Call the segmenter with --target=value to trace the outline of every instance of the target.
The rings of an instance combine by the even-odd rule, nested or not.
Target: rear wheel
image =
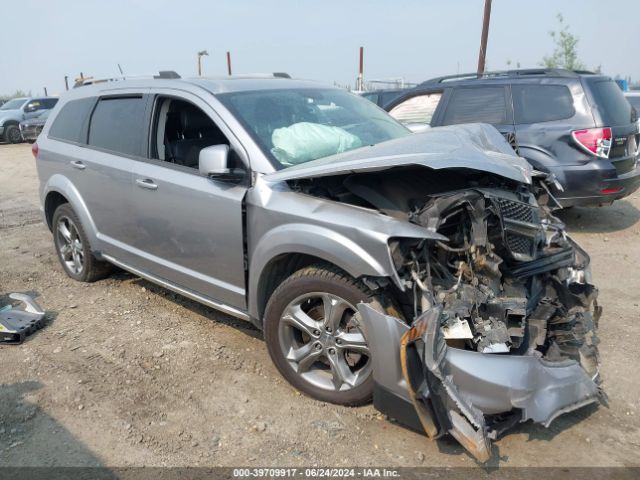
[[[22,140],[21,134],[19,128],[15,125],[10,125],[5,128],[5,137],[6,141],[13,144],[20,143]]]
[[[98,261],[93,254],[87,237],[77,216],[69,204],[62,204],[55,210],[52,222],[55,248],[59,259],[67,275],[75,280],[85,282],[93,282],[107,276],[111,269],[110,263]]]
[[[357,305],[361,302],[370,302],[375,296],[366,287],[338,269],[321,265],[315,265],[296,272],[279,285],[269,300],[264,315],[264,333],[269,353],[275,365],[288,382],[304,393],[319,400],[346,405],[358,405],[370,401],[373,389],[372,367],[369,349],[357,315]]]

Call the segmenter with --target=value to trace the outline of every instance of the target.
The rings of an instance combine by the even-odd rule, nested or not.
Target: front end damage
[[[557,416],[603,399],[599,378],[596,327],[601,312],[596,302],[597,290],[590,282],[588,255],[565,233],[563,224],[537,203],[529,189],[468,188],[434,195],[410,213],[409,220],[447,237],[450,242],[401,240],[391,242],[392,255],[413,311],[405,316],[409,321],[386,315],[368,305],[360,304],[359,310],[372,354],[375,383],[374,404],[380,410],[408,425],[423,429],[430,439],[451,433],[479,462],[487,461],[491,455],[491,441],[517,423],[530,420],[548,427]],[[399,347],[389,349],[390,339]]]

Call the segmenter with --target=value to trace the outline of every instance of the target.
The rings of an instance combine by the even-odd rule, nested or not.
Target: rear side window
[[[463,88],[455,89],[447,107],[443,122],[444,125],[481,122],[482,123],[497,124],[503,124],[507,123],[507,106],[505,94],[505,89],[502,87],[481,87],[479,88]]]
[[[632,116],[632,110],[631,106],[618,86],[613,80],[600,80],[591,83],[593,95],[598,109],[603,117],[602,119],[607,126],[627,125],[633,121]]]
[[[144,115],[144,101],[141,97],[101,98],[93,111],[89,128],[89,145],[119,153],[131,155],[140,155],[141,136],[143,131]]]
[[[431,124],[432,118],[437,107],[441,99],[442,92],[432,93],[414,96],[399,104],[392,109],[389,113],[397,120],[404,124]]]
[[[69,101],[62,108],[56,117],[49,131],[49,137],[80,143],[85,143],[86,138],[81,138],[86,119],[94,103],[95,99],[90,97],[81,99]]]
[[[514,108],[515,124],[526,124],[544,122],[571,118],[575,113],[572,96],[569,88],[563,85],[544,85],[523,84],[519,85],[512,85],[512,91]]]

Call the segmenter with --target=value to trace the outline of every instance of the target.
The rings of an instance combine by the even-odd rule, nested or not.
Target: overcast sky
[[[80,73],[101,77],[116,75],[118,62],[127,74],[142,74],[174,69],[183,76],[194,76],[196,72],[196,51],[206,49],[211,56],[203,58],[204,75],[226,75],[226,51],[231,50],[234,73],[285,71],[296,77],[353,85],[357,73],[358,47],[365,46],[365,79],[401,78],[410,81],[420,81],[435,76],[476,70],[484,0],[433,1],[423,0],[366,1],[346,0],[244,0],[112,0],[106,1],[82,0],[21,0],[3,5],[0,21],[0,94],[8,94],[20,89],[40,94],[46,85],[50,94],[64,91],[64,75],[74,78]],[[591,68],[601,65],[604,73],[640,79],[640,0],[494,0],[488,46],[488,69],[504,69],[508,60],[523,67],[537,67],[543,55],[552,53],[553,45],[548,32],[557,27],[556,14],[562,12],[573,33],[579,37],[579,58]]]

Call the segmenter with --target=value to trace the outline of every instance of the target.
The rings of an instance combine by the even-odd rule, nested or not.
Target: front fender
[[[43,187],[41,196],[43,208],[46,204],[46,199],[50,193],[55,192],[65,197],[78,217],[93,249],[100,249],[96,226],[86,204],[77,189],[69,179],[63,175],[59,174],[53,174],[47,181]]]

